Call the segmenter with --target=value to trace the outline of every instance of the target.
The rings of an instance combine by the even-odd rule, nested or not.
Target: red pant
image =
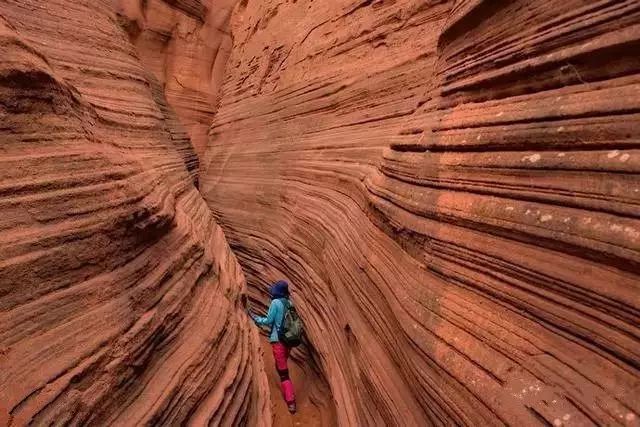
[[[283,344],[279,342],[275,343],[271,343],[277,371],[280,377],[281,383],[281,388],[284,399],[287,404],[295,403],[294,387],[290,378],[289,377],[289,373],[287,365],[287,361],[289,354],[289,349]]]

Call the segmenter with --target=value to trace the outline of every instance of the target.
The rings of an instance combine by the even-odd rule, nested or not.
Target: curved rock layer
[[[232,18],[234,45],[204,164],[203,192],[244,268],[250,286],[257,290],[273,279],[287,277],[294,285],[294,298],[307,324],[308,334],[336,402],[338,421],[343,425],[637,425],[640,412],[640,66],[640,3],[633,0],[496,1],[348,0],[244,0]]]
[[[0,425],[161,424],[270,425],[269,393],[256,330],[248,323],[241,302],[245,289],[244,276],[221,231],[193,183],[195,154],[187,136],[164,99],[162,88],[142,67],[125,33],[119,26],[112,3],[104,1],[3,1],[0,7]]]
[[[118,15],[123,26],[127,31],[145,68],[153,73],[162,86],[167,99],[187,131],[197,154],[202,157],[207,143],[207,133],[219,101],[219,93],[226,63],[229,56],[232,43],[228,28],[229,21],[232,9],[238,0],[111,0],[117,3]]]

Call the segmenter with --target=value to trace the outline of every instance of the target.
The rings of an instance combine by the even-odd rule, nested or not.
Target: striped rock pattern
[[[218,110],[203,163],[202,191],[243,267],[255,300],[263,300],[259,291],[272,279],[287,277],[294,285],[294,297],[306,323],[314,354],[330,386],[341,425],[637,425],[640,414],[640,38],[640,3],[633,0],[459,0],[455,1],[391,0],[246,0],[239,3],[231,22],[234,41]]]
[[[219,100],[219,94],[225,67],[231,49],[231,37],[227,29],[232,9],[238,0],[115,0],[117,4],[118,15],[123,26],[127,31],[145,68],[150,71],[162,86],[166,97],[190,136],[194,148],[198,156],[203,156],[207,143],[207,133]]]
[[[217,223],[194,185],[196,157],[186,133],[167,104],[160,83],[144,69],[117,18],[111,1],[1,0],[0,11],[0,425],[107,425],[206,425],[270,425],[270,411],[268,387],[256,329],[248,323],[241,302],[246,287],[243,274]]]

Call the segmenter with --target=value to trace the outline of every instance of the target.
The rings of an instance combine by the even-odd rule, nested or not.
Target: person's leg
[[[286,346],[281,343],[272,343],[272,347],[277,371],[280,377],[282,394],[285,401],[288,405],[295,405],[295,397],[293,385],[289,375],[287,361],[289,350]]]

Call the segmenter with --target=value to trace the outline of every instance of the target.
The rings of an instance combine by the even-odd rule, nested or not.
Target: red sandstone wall
[[[210,134],[202,190],[244,268],[255,299],[268,281],[285,276],[291,281],[321,367],[331,387],[341,425],[594,425],[637,425],[640,408],[640,178],[640,4],[636,1],[566,1],[278,0],[249,0],[239,3],[232,22],[234,43],[223,89],[224,96]]]
[[[118,25],[115,11],[107,1],[4,1],[0,1],[0,425],[98,424],[133,425],[151,424],[174,425],[270,425],[270,403],[257,333],[248,322],[240,301],[245,289],[244,276],[221,231],[194,185],[196,156],[186,134],[164,98],[162,87],[142,65],[126,34]]]
[[[225,67],[232,43],[228,27],[231,11],[237,0],[112,0],[116,4],[119,17],[129,35],[139,57],[146,69],[152,72],[161,85],[167,99],[187,131],[197,155],[202,156],[206,147],[208,130],[217,106]]]

